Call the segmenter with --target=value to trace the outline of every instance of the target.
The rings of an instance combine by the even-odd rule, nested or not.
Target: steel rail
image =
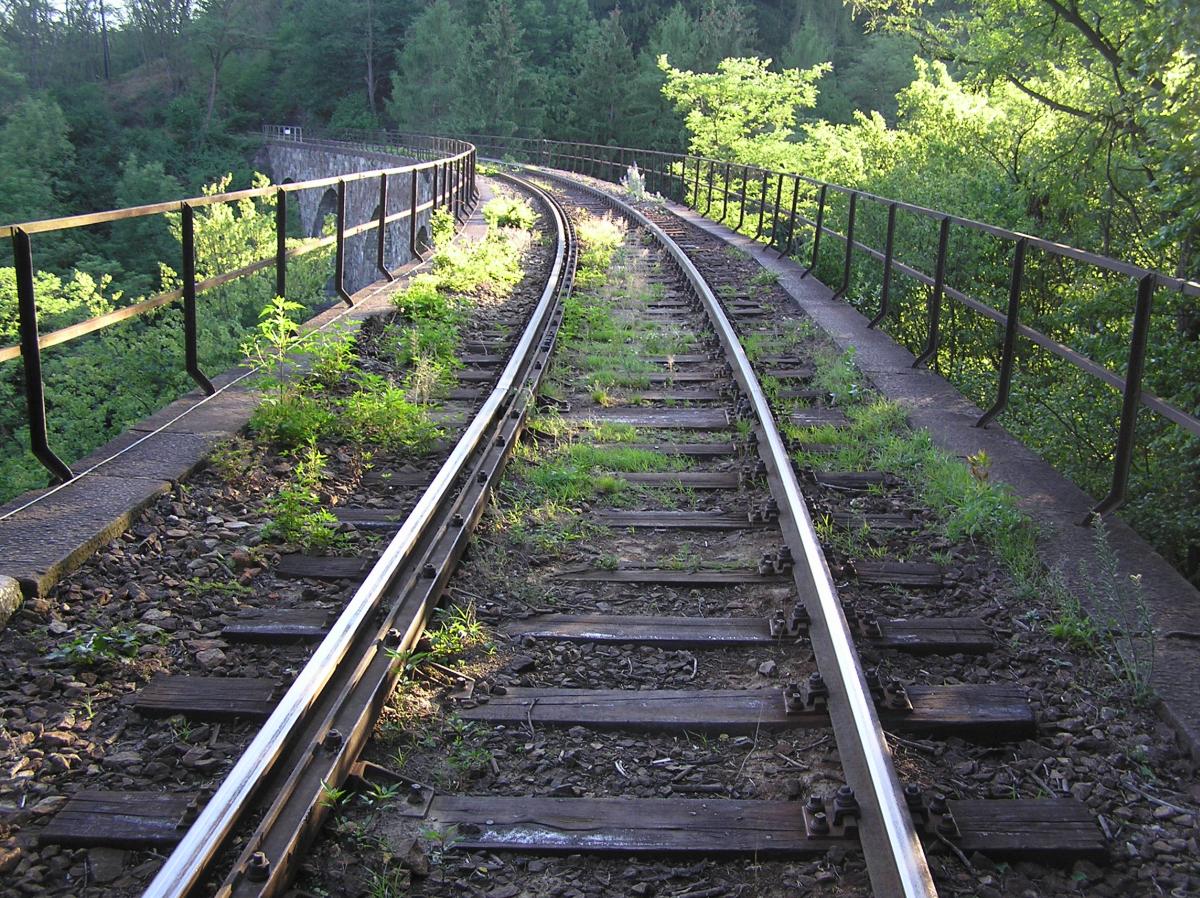
[[[258,789],[313,708],[316,698],[343,662],[358,633],[370,623],[383,597],[410,558],[438,511],[451,496],[456,483],[509,400],[555,303],[568,255],[565,224],[555,216],[556,252],[545,290],[507,365],[475,418],[471,421],[429,486],[291,686],[147,888],[143,898],[186,898],[200,881],[213,854],[229,837]]]
[[[637,210],[605,192],[535,167],[537,173],[596,195],[653,234],[668,251],[705,306],[732,363],[734,376],[749,399],[759,422],[759,449],[771,480],[782,492],[781,519],[786,539],[798,561],[792,573],[812,620],[810,631],[819,668],[830,687],[829,710],[846,776],[863,810],[860,826],[862,845],[874,893],[882,898],[936,898],[937,891],[902,792],[882,727],[870,695],[846,617],[790,459],[765,394],[734,329],[704,277],[679,246],[661,228]]]

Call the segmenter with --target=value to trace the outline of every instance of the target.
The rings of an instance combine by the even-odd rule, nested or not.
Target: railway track
[[[446,594],[457,614],[483,615],[510,651],[497,662],[477,659],[470,692],[441,697],[443,743],[414,743],[439,758],[396,758],[442,784],[415,824],[410,817],[387,829],[390,845],[418,831],[467,855],[457,874],[425,882],[424,894],[488,893],[477,871],[506,867],[496,852],[778,859],[811,859],[818,878],[831,857],[853,856],[837,874],[840,889],[875,895],[937,895],[921,839],[964,853],[1029,858],[1101,857],[1106,847],[1091,812],[1075,801],[956,801],[896,776],[884,730],[995,743],[1030,736],[1036,724],[1025,694],[1005,684],[908,685],[860,662],[856,640],[875,655],[947,653],[961,659],[992,649],[992,632],[978,617],[893,618],[844,608],[761,379],[799,431],[850,424],[844,413],[814,386],[805,324],[766,291],[745,292],[747,268],[665,213],[641,214],[579,184],[549,178],[575,216],[625,215],[631,229],[627,242],[643,248],[624,273],[637,287],[602,299],[616,308],[609,317],[587,301],[567,311],[567,334],[525,456],[494,513],[501,520],[545,499],[577,503],[565,522],[543,514],[550,557],[506,562],[531,544],[490,533],[488,553],[456,574]],[[852,496],[851,503],[826,515],[900,538],[918,525],[910,512],[877,512],[862,500],[887,481],[869,472],[815,477],[812,490]],[[950,577],[936,563],[848,561],[837,572],[878,588],[938,588]],[[772,877],[747,883],[735,862],[722,869],[727,882],[701,894],[794,894],[798,883]],[[495,894],[553,894],[538,863],[504,882]],[[637,734],[605,774],[579,758],[582,745],[605,756],[612,734]],[[616,469],[563,472],[552,460],[564,452],[598,459]],[[520,782],[499,775],[498,758],[518,759],[524,752],[537,759]],[[738,782],[748,762],[767,741],[782,764],[763,764],[746,783]],[[610,894],[650,894],[635,867]],[[722,753],[732,756],[737,772],[703,781]],[[721,299],[688,257],[706,258]],[[602,481],[598,490],[561,483],[573,476]],[[562,543],[590,563],[562,565]],[[472,766],[497,794],[472,789]],[[824,736],[787,742],[797,730],[815,730]],[[556,771],[587,768],[574,784]],[[751,342],[759,361],[757,374],[743,347]],[[588,336],[614,329],[608,347]],[[700,766],[675,757],[705,755]],[[371,825],[389,811],[373,806]],[[680,546],[699,549],[681,560]]]
[[[796,469],[794,455],[822,452],[817,436],[853,423],[821,377],[810,326],[749,263],[658,207],[632,208],[594,188],[540,171],[524,182],[539,198],[556,245],[544,290],[518,340],[485,328],[470,347],[480,370],[502,366],[436,473],[412,472],[416,504],[341,515],[391,540],[377,559],[285,556],[276,570],[309,583],[357,581],[353,596],[332,625],[298,607],[259,622],[254,638],[324,637],[281,699],[265,697],[266,722],[212,796],[89,797],[58,812],[58,830],[92,831],[120,816],[130,828],[129,844],[175,845],[144,894],[280,895],[297,876],[302,888],[337,893],[335,870],[385,849],[408,863],[371,872],[375,892],[401,894],[410,871],[420,876],[413,894],[657,894],[683,874],[682,896],[788,895],[825,887],[840,894],[932,896],[949,881],[944,859],[1100,860],[1108,847],[1092,811],[1074,799],[946,798],[939,745],[1008,745],[1037,733],[1036,708],[1017,684],[987,681],[992,669],[973,662],[996,649],[995,627],[978,615],[908,613],[943,590],[960,597],[964,576],[953,560],[912,557],[903,548],[924,520],[895,479],[877,472],[814,473]],[[197,718],[253,697],[253,683],[166,685],[141,709]],[[615,288],[585,265],[586,283],[572,296],[576,265],[606,215],[625,223]],[[596,855],[610,890],[575,887],[562,866],[579,854]],[[924,757],[897,772],[894,757],[904,744]],[[331,816],[338,834],[309,848]],[[342,870],[343,882],[364,887],[363,871]]]

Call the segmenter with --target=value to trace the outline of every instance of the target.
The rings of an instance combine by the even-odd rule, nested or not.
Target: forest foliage
[[[971,217],[1195,279],[1200,272],[1200,7],[1188,0],[845,0],[346,0],[335,4],[317,0],[5,0],[0,9],[0,221],[9,222],[179,197],[231,173],[233,186],[248,184],[258,125],[268,121],[338,129],[379,128],[553,138],[703,153],[723,160],[775,167]],[[131,327],[86,341],[75,354],[48,352],[55,444],[74,458],[182,385],[155,354],[180,352],[172,322],[156,344]],[[158,217],[35,240],[44,321],[63,324],[131,301],[169,284],[180,248],[169,222]],[[1022,345],[1016,394],[1003,422],[1095,494],[1105,492],[1118,403],[1114,392]],[[1119,373],[1125,367],[1133,292],[1128,280],[1033,253],[1022,319]],[[1200,573],[1200,447],[1174,427],[1143,413],[1130,517],[1191,577]],[[1200,407],[1200,311],[1194,301],[1161,292],[1156,301],[1147,387],[1188,410]],[[998,328],[951,305],[936,365],[978,402],[990,403],[999,348]],[[956,287],[1002,308],[1012,247],[960,231],[952,237],[948,277]],[[887,330],[912,347],[924,341],[926,289],[899,279]],[[23,439],[18,378],[11,363],[0,374],[0,439],[10,457]],[[904,217],[897,233],[898,257],[929,271],[937,225]],[[879,303],[880,267],[860,261],[848,297],[869,312]],[[14,338],[12,268],[0,268],[0,340]],[[857,224],[862,239],[881,246],[884,216],[868,205]],[[37,479],[36,468],[18,474],[5,461],[3,496]],[[249,306],[214,319],[252,328],[258,310]],[[138,372],[113,392],[92,371]],[[830,248],[818,272],[829,281],[840,278],[840,260]],[[102,426],[71,423],[99,402]],[[829,208],[830,223],[844,228],[846,210],[840,198]],[[320,302],[322,273],[312,269],[310,303]]]

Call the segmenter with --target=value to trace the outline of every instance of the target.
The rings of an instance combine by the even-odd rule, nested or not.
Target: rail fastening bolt
[[[257,851],[252,854],[247,864],[246,875],[249,880],[253,882],[265,882],[269,878],[271,867],[270,861],[264,852]]]

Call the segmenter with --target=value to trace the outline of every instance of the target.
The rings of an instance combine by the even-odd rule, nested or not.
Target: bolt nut
[[[246,873],[247,878],[253,882],[265,882],[269,878],[271,867],[270,861],[264,852],[258,851],[252,854],[247,864]]]

